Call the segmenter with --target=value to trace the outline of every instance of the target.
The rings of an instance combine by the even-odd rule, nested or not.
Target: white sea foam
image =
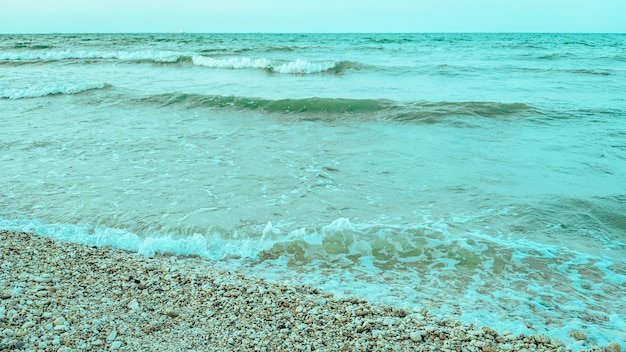
[[[276,73],[293,74],[312,74],[324,72],[332,69],[336,66],[336,62],[332,61],[323,61],[315,62],[298,59],[294,61],[283,62],[279,61],[275,61],[265,58],[252,58],[246,57],[224,58],[217,59],[203,56],[193,56],[192,61],[194,65],[215,68],[240,69],[266,69]]]
[[[232,58],[221,59],[217,59],[201,56],[193,56],[192,61],[194,65],[215,68],[242,69],[254,68],[259,69],[266,69],[271,68],[271,61],[267,59],[263,58],[259,58],[255,59],[246,57]]]
[[[305,60],[295,60],[297,61],[292,61],[273,66],[272,69],[273,71],[281,73],[298,74],[309,74],[325,72],[334,68],[336,64],[335,62],[330,62],[326,61],[322,62],[312,62]]]
[[[0,53],[0,61],[27,61],[47,61],[70,60],[110,60],[115,59],[125,61],[148,61],[168,63],[178,61],[181,57],[193,55],[190,53],[184,53],[169,51],[99,51],[77,50],[64,50],[60,51],[43,51],[21,52],[10,52]]]
[[[87,91],[107,88],[111,85],[104,83],[91,84],[61,83],[44,83],[46,84],[33,85],[21,88],[8,88],[4,89],[0,88],[0,98],[11,99],[16,99],[42,97],[48,95],[67,94],[75,94]]]

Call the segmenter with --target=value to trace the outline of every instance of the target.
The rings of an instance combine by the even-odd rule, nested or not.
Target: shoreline
[[[53,351],[60,352],[102,350],[137,351],[163,350],[168,351],[245,350],[258,351],[301,350],[337,351],[343,350],[434,351],[440,350],[461,351],[571,351],[562,342],[543,334],[527,336],[464,324],[454,320],[430,315],[427,310],[410,311],[378,305],[356,298],[337,298],[314,287],[277,284],[217,268],[203,258],[157,255],[153,258],[111,247],[96,247],[64,242],[33,234],[0,230],[0,263],[2,267],[0,279],[0,350]],[[618,343],[590,351],[622,351]]]

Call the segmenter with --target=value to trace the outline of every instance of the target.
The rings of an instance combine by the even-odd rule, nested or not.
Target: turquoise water
[[[578,348],[626,342],[626,97],[626,35],[504,34],[183,34],[89,34],[81,35],[0,35],[0,228],[28,230],[64,240],[99,245],[112,245],[151,255],[157,252],[202,255],[221,265],[282,282],[312,284],[338,294],[358,295],[375,301],[453,315],[463,321],[526,334],[547,332]],[[583,345],[568,336],[572,330],[584,331],[591,339]]]

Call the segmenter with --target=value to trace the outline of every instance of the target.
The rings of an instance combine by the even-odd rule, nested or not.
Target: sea
[[[616,342],[626,346],[626,34],[220,34],[166,33],[162,34],[0,34],[0,229],[28,231],[62,241],[120,248],[151,256],[159,253],[206,258],[205,263],[286,284],[315,286],[338,296],[357,296],[375,303],[397,306],[523,335],[546,333],[579,350]],[[571,337],[574,330],[585,333],[587,341]]]

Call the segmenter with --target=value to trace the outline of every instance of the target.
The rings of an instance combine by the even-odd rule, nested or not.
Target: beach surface
[[[338,299],[313,287],[281,285],[217,269],[204,259],[191,257],[156,256],[152,258],[109,247],[98,248],[70,243],[56,242],[46,237],[20,232],[0,231],[0,260],[2,267],[0,282],[1,305],[0,309],[1,335],[0,350],[53,351],[117,350],[122,351],[177,351],[240,350],[259,351],[304,350],[330,351],[349,350],[431,351],[438,350],[461,351],[566,351],[570,348],[544,334],[533,336],[516,336],[509,332],[497,332],[490,328],[461,324],[451,317],[433,316],[426,310],[409,311],[397,308],[378,306],[356,298]],[[603,350],[619,351],[621,346],[611,345]]]

